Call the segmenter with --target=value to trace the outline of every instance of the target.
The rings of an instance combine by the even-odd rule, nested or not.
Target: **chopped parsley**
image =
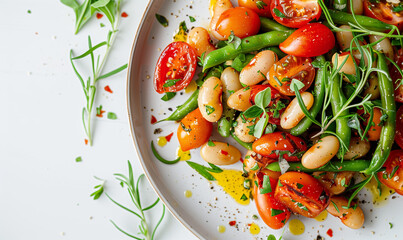
[[[212,114],[215,110],[215,108],[209,105],[207,105],[205,106],[206,112],[208,115]]]
[[[169,24],[167,19],[165,19],[167,18],[163,16],[158,14],[155,14],[157,21],[164,27],[168,27]]]

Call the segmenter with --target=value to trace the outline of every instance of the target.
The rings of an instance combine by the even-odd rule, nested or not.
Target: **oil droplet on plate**
[[[377,205],[377,206],[381,206],[386,204],[388,198],[394,191],[383,184],[380,185],[381,193],[379,191],[378,187],[378,183],[375,178],[372,178],[370,182],[365,186],[367,189],[371,191],[373,198],[373,203]]]
[[[225,226],[221,225],[220,224],[217,228],[217,231],[220,233],[224,233],[226,230]]]
[[[315,220],[319,221],[320,222],[324,221],[327,217],[328,216],[328,212],[326,210],[322,211],[316,218],[315,216]]]
[[[289,228],[290,232],[294,235],[299,235],[303,234],[305,230],[305,226],[304,226],[303,222],[298,219],[294,219],[289,222]]]
[[[158,145],[162,147],[166,145],[167,143],[167,141],[166,137],[162,136],[164,137],[158,137],[157,142]]]
[[[223,169],[223,172],[219,173],[211,173],[214,177],[216,179],[216,183],[223,188],[224,192],[225,192],[231,196],[235,201],[242,205],[247,205],[251,202],[250,201],[249,197],[251,192],[250,188],[249,190],[244,188],[244,183],[245,179],[242,175],[242,171],[234,170]]]
[[[192,158],[191,157],[190,151],[182,151],[180,147],[178,147],[176,153],[177,157],[180,157],[181,162],[182,161],[186,161]]]
[[[190,198],[192,196],[192,192],[190,190],[186,190],[184,193],[184,194],[186,198]]]
[[[250,232],[252,235],[256,235],[260,233],[260,228],[256,223],[252,223],[250,226]]]
[[[191,93],[195,91],[196,91],[197,87],[197,85],[195,81],[191,81],[187,87],[185,89],[185,93]]]

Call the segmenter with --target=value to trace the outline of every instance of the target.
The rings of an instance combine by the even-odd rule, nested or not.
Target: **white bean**
[[[390,41],[387,37],[380,42],[373,46],[373,49],[384,53],[388,58],[392,59],[394,58],[394,54],[392,46]],[[373,43],[383,38],[382,36],[372,35],[369,38],[370,43]]]
[[[344,158],[346,160],[348,160],[360,158],[364,156],[369,152],[370,148],[371,147],[369,142],[361,139],[360,137],[352,137],[350,141],[349,150],[349,151],[345,153]]]
[[[379,98],[380,96],[380,91],[378,78],[376,73],[374,72],[372,73],[371,73],[368,81],[369,85],[364,91],[364,96],[369,94],[371,95],[370,100],[374,100]]]
[[[346,59],[347,59],[346,61],[340,70],[340,72],[341,72],[352,75],[356,75],[356,70],[352,55],[351,54],[347,54],[343,55],[337,54],[337,68],[338,68],[342,65],[345,60]],[[336,54],[334,54],[332,58],[332,64],[334,64],[335,66],[336,60]],[[346,77],[344,77],[343,80],[350,83],[349,79]]]
[[[246,85],[251,86],[255,85],[262,81],[266,79],[266,77],[265,77],[274,63],[277,62],[277,56],[274,52],[269,50],[265,50],[258,53],[242,70],[240,74],[240,82]]]
[[[314,172],[313,175],[316,179],[321,182],[324,187],[328,190],[331,195],[337,195],[343,193],[348,185],[349,185],[351,180],[354,175],[354,172],[337,172],[339,173],[331,172]]]
[[[347,48],[350,48],[350,43],[352,42],[353,38],[352,32],[348,31],[339,31],[337,32],[336,33],[336,38],[339,46],[341,50],[343,50]],[[352,52],[353,56],[357,59],[361,59],[361,52],[360,54],[359,50],[353,50]],[[345,29],[351,29],[351,27],[347,25],[342,25],[338,28]],[[359,41],[360,46],[361,45],[365,45],[367,43],[364,41]],[[357,46],[354,41],[352,44],[352,48],[357,47]],[[364,60],[367,65],[368,62],[366,56],[364,56]]]
[[[255,121],[254,123],[253,119],[247,119],[243,120],[240,115],[236,121],[236,125],[234,129],[234,133],[241,141],[246,142],[254,142],[256,138],[255,137],[253,134],[250,134],[250,128],[247,128],[255,125]]]
[[[364,11],[363,4],[363,0],[354,0],[352,1],[353,5],[353,10],[356,15],[362,15]],[[346,1],[348,2],[348,10],[351,14],[350,5],[351,7],[350,2],[351,1]]]
[[[237,91],[228,98],[227,105],[231,108],[242,112],[246,110],[253,105],[251,103],[250,101],[251,89],[250,87],[246,87],[248,88],[243,88]]]
[[[202,56],[204,52],[205,56],[206,55],[215,49],[214,45],[212,45],[211,41],[210,36],[207,30],[201,27],[196,27],[191,30],[188,35],[187,41],[196,51],[198,56]]]
[[[332,159],[337,153],[339,149],[339,140],[334,136],[326,136],[320,140],[309,149],[306,152],[302,157],[301,162],[303,166],[309,169],[313,169],[318,168],[324,165]]]
[[[350,208],[346,209],[344,209],[348,206],[348,202],[347,199],[341,196],[335,196],[331,197],[330,202],[331,202],[327,208],[328,213],[329,213],[334,216],[339,218],[342,222],[345,225],[350,228],[354,229],[358,229],[362,227],[364,223],[365,219],[364,214],[362,210],[359,206],[354,206],[354,204],[351,204]]]
[[[212,10],[213,14],[211,19],[209,29],[213,37],[217,39],[218,40],[225,40],[228,39],[219,34],[216,30],[216,26],[219,19],[219,18],[223,12],[231,8],[233,8],[233,6],[230,0],[217,0],[213,7],[212,5]]]
[[[223,88],[221,80],[215,77],[209,77],[203,84],[200,90],[198,97],[198,104],[200,111],[202,115],[206,120],[210,122],[214,122],[218,121],[221,117],[223,111],[222,100],[222,90]]]
[[[231,94],[235,93],[237,91],[242,88],[242,86],[239,80],[239,74],[235,69],[231,67],[226,67],[228,68],[225,68],[221,75],[221,80],[223,84],[223,92],[224,100],[227,100]]]
[[[305,116],[300,106],[299,107],[298,99],[294,98],[288,106],[281,116],[280,124],[283,129],[290,129],[296,126]],[[303,92],[301,95],[303,101],[307,109],[309,110],[312,106],[314,102],[314,98],[312,94],[308,92]]]
[[[205,143],[201,148],[200,153],[202,158],[207,162],[217,165],[228,165],[233,164],[241,160],[241,152],[235,147],[226,143],[213,141],[214,146],[209,146],[209,143]]]

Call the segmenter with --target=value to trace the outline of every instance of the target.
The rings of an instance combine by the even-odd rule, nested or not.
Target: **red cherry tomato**
[[[268,111],[267,112],[269,116],[268,122],[272,124],[279,125],[280,125],[280,118],[282,113],[284,112],[289,101],[289,98],[281,95],[276,89],[269,85],[253,85],[255,86],[251,86],[251,92],[250,101],[254,106],[255,102],[255,97],[257,93],[269,87],[271,88],[271,101],[268,107]]]
[[[197,55],[194,49],[188,44],[184,42],[173,42],[166,47],[161,54],[159,58],[155,69],[154,78],[154,88],[158,93],[171,92],[176,92],[181,90],[189,84],[193,77],[195,73],[197,62]]]
[[[312,61],[310,58],[298,57],[290,55],[287,55],[279,61],[272,66],[268,74],[269,84],[276,89],[282,94],[288,96],[294,96],[295,92],[289,88],[292,80],[292,79],[296,79],[304,83],[305,85],[300,91],[301,93],[305,91],[309,88],[314,80],[315,76],[315,70],[311,63]]]
[[[397,4],[394,4],[396,5],[390,3],[385,0],[379,0],[375,1],[371,0],[364,0],[364,11],[365,15],[379,20],[388,24],[394,25],[398,27],[400,29],[398,30],[403,30],[403,10],[395,12],[396,11],[394,11]]]
[[[271,1],[272,0],[238,0],[238,3],[240,7],[244,7],[248,8],[252,10],[260,16],[265,17],[271,17],[270,7]]]
[[[321,9],[317,1],[307,0],[272,0],[270,8],[272,16],[276,21],[285,26],[293,28],[299,28],[303,26],[311,21],[315,19],[318,20],[321,14]]]
[[[181,120],[178,128],[177,133],[178,138],[182,151],[187,151],[191,149],[197,148],[206,143],[211,135],[212,131],[212,123],[204,119],[198,107],[197,109],[189,113],[186,117]]]
[[[279,229],[283,227],[290,217],[291,213],[284,205],[274,198],[274,193],[278,180],[274,177],[270,175],[266,175],[269,177],[270,188],[268,193],[261,194],[260,192],[263,188],[263,181],[265,174],[258,172],[255,178],[255,182],[258,186],[254,185],[253,197],[259,214],[261,218],[270,228],[275,229]]]
[[[398,81],[399,78],[401,80],[403,77],[398,70],[393,64],[390,64],[390,74],[394,84],[395,101],[403,103],[403,85],[400,85],[400,81]],[[400,49],[395,55],[395,59],[394,59],[399,68],[403,70],[403,49]]]
[[[399,145],[402,150],[403,148],[403,106],[400,106],[397,112],[396,121],[396,127],[395,142]]]
[[[278,159],[281,155],[286,161],[299,161],[302,156],[298,156],[300,152],[305,152],[307,149],[306,143],[300,138],[285,132],[276,132],[272,133],[266,134],[260,138],[253,143],[252,147],[254,152],[266,157],[274,159]]]
[[[320,23],[312,23],[298,29],[294,32],[283,42],[279,46],[282,51],[288,54],[301,57],[313,57],[321,55],[326,53],[332,49],[335,45],[335,38],[332,32],[329,28],[324,25]]]
[[[260,27],[260,20],[258,15],[253,11],[247,8],[243,7],[237,7],[226,10],[222,13],[217,23],[216,27],[216,31],[225,38],[227,38],[231,35],[231,31],[233,31],[234,35],[240,38],[244,38],[252,35],[256,35],[259,31]]]
[[[369,141],[378,141],[380,138],[382,128],[381,119],[382,115],[383,115],[381,110],[378,108],[374,108],[373,111],[373,116],[370,129],[368,131],[367,136]],[[362,116],[365,120],[364,124],[365,128],[369,123],[370,118],[370,114],[364,114],[364,110],[362,109],[361,109],[357,111],[358,115]]]
[[[390,152],[390,154],[386,162],[385,161],[384,167],[386,167],[386,170],[377,173],[378,178],[382,183],[390,188],[394,189],[395,191],[401,195],[403,195],[403,150],[395,150]]]
[[[293,212],[301,215],[306,217],[313,218],[319,215],[329,204],[329,200],[330,196],[328,191],[323,187],[319,181],[310,175],[300,172],[288,172],[280,176],[279,181],[277,187],[275,191],[275,198],[281,202]]]

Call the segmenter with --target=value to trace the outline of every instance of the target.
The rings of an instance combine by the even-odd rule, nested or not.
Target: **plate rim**
[[[133,77],[135,82],[136,81],[135,77],[132,71],[135,54],[136,51],[136,47],[139,42],[139,38],[142,30],[144,26],[146,18],[148,17],[150,9],[156,4],[164,1],[162,0],[148,0],[148,3],[143,13],[135,35],[131,49],[128,64],[128,68],[126,82],[126,105],[127,109],[130,132],[131,137],[134,145],[136,149],[136,154],[138,158],[145,175],[152,188],[159,198],[178,222],[192,233],[196,238],[203,239],[199,232],[198,232],[193,228],[178,214],[174,208],[169,202],[162,194],[156,186],[149,173],[142,157],[137,137],[135,131],[134,123],[135,117],[131,110],[132,108],[131,102],[132,94],[130,93],[131,85],[131,80]],[[137,79],[137,81],[141,81],[141,79]]]

